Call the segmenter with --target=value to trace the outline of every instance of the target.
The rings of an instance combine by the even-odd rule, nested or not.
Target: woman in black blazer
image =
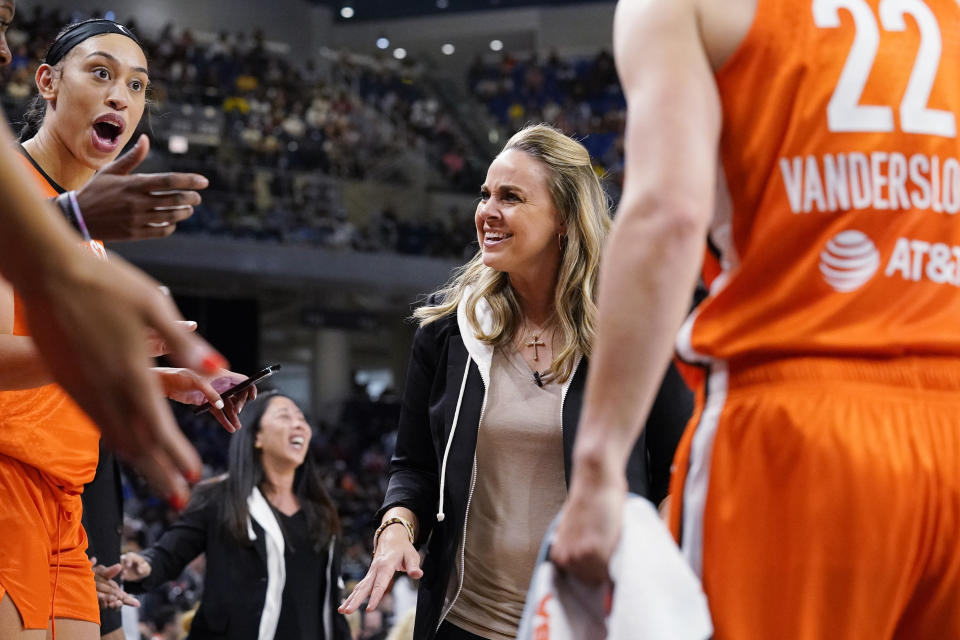
[[[226,639],[237,640],[349,640],[350,634],[345,618],[336,611],[342,588],[338,542],[339,524],[336,509],[325,490],[314,454],[310,451],[311,429],[299,408],[290,398],[280,394],[262,394],[244,414],[243,427],[232,439],[228,474],[199,485],[185,512],[155,545],[139,554],[125,553],[122,562],[127,591],[148,591],[176,577],[199,553],[206,553],[206,573],[203,597],[188,636],[190,640]]]
[[[509,640],[516,635],[541,539],[564,501],[594,331],[595,292],[602,244],[610,224],[608,204],[585,147],[549,125],[535,125],[514,134],[489,167],[474,219],[480,252],[414,314],[420,323],[411,352],[396,444],[369,571],[340,608],[344,613],[356,612],[369,597],[368,608],[376,608],[398,570],[420,580],[414,635],[417,640]],[[691,396],[675,370],[668,372],[647,432],[631,453],[628,475],[631,490],[659,502],[666,494],[666,479],[673,449],[690,411]],[[427,550],[422,562],[417,550]]]

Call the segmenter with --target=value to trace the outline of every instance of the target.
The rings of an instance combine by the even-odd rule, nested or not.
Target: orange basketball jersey
[[[0,392],[0,453],[35,467],[53,479],[57,485],[79,488],[93,479],[98,459],[99,429],[59,385],[50,384],[30,389]],[[24,156],[24,163],[36,178],[37,183],[49,198],[58,195],[58,189]],[[14,307],[14,335],[29,336],[23,304],[15,296]],[[106,258],[103,246],[99,241],[92,240],[84,244],[96,255]],[[48,313],[56,313],[56,309],[49,309]]]
[[[723,109],[722,172],[717,211],[710,231],[710,247],[720,271],[710,284],[710,295],[686,322],[678,338],[679,355],[690,362],[764,358],[804,354],[878,356],[912,354],[960,354],[960,140],[957,136],[960,113],[960,3],[954,0],[758,0],[754,23],[739,48],[716,74]]]

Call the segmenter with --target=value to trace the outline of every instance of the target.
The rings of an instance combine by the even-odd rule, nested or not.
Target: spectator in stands
[[[607,202],[585,147],[551,127],[539,124],[516,133],[489,167],[475,215],[475,230],[482,249],[455,278],[414,313],[421,323],[413,344],[396,446],[370,570],[341,607],[341,612],[355,612],[369,595],[368,611],[377,607],[397,570],[420,580],[415,636],[419,639],[506,639],[515,637],[540,541],[563,501],[594,330],[595,294],[601,247],[610,224]],[[639,442],[631,457],[631,490],[659,500],[665,496],[669,461],[689,414],[691,399],[677,372],[671,371],[657,401],[647,434],[668,433],[674,437],[646,441],[668,443],[659,451]],[[416,547],[429,541],[423,571]]]
[[[123,555],[123,575],[128,590],[151,590],[176,577],[199,553],[206,553],[206,582],[200,607],[194,619],[189,637],[193,640],[217,638],[236,640],[277,637],[286,640],[348,640],[349,632],[345,619],[335,611],[340,595],[339,521],[336,508],[325,490],[314,452],[310,447],[312,430],[297,405],[287,395],[263,393],[245,412],[242,429],[231,439],[229,473],[198,486],[186,511],[158,543],[140,553]]]
[[[618,83],[610,52],[602,51],[590,59],[571,61],[563,60],[553,51],[544,63],[535,56],[522,61],[506,53],[498,63],[485,64],[480,57],[473,62],[467,72],[468,83],[476,97],[487,104],[488,109],[503,125],[514,128],[525,122],[541,119],[581,139],[596,163],[608,170],[616,169],[622,157],[609,154],[618,135],[622,134],[626,103]],[[612,178],[620,182],[621,176],[612,170]]]

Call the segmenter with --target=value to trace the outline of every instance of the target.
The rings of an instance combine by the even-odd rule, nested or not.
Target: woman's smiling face
[[[86,167],[96,170],[114,160],[136,130],[145,109],[145,94],[148,82],[146,57],[140,46],[130,38],[117,34],[104,34],[87,39],[73,48],[61,62],[59,72],[45,65],[37,72],[38,85],[48,104],[43,126],[69,150],[70,154]]]
[[[270,458],[270,464],[300,466],[305,459],[312,435],[312,431],[303,414],[292,400],[284,396],[278,396],[270,399],[261,419],[254,446],[260,449],[265,460]]]
[[[552,200],[548,185],[548,170],[545,164],[524,151],[513,149],[500,154],[490,165],[476,210],[475,223],[484,264],[499,271],[515,274],[541,270],[544,264],[559,264],[561,252],[558,236],[565,230]]]

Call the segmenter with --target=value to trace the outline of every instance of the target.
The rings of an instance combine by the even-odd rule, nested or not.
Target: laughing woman
[[[345,618],[335,611],[341,595],[338,512],[324,488],[317,460],[310,446],[312,429],[293,400],[281,394],[263,394],[249,406],[243,420],[244,428],[231,438],[228,474],[197,487],[192,501],[180,519],[153,546],[140,554],[128,553],[122,559],[126,591],[150,590],[178,576],[185,566],[202,553],[206,553],[206,581],[202,600],[191,627],[190,640],[349,640],[350,634]]]

